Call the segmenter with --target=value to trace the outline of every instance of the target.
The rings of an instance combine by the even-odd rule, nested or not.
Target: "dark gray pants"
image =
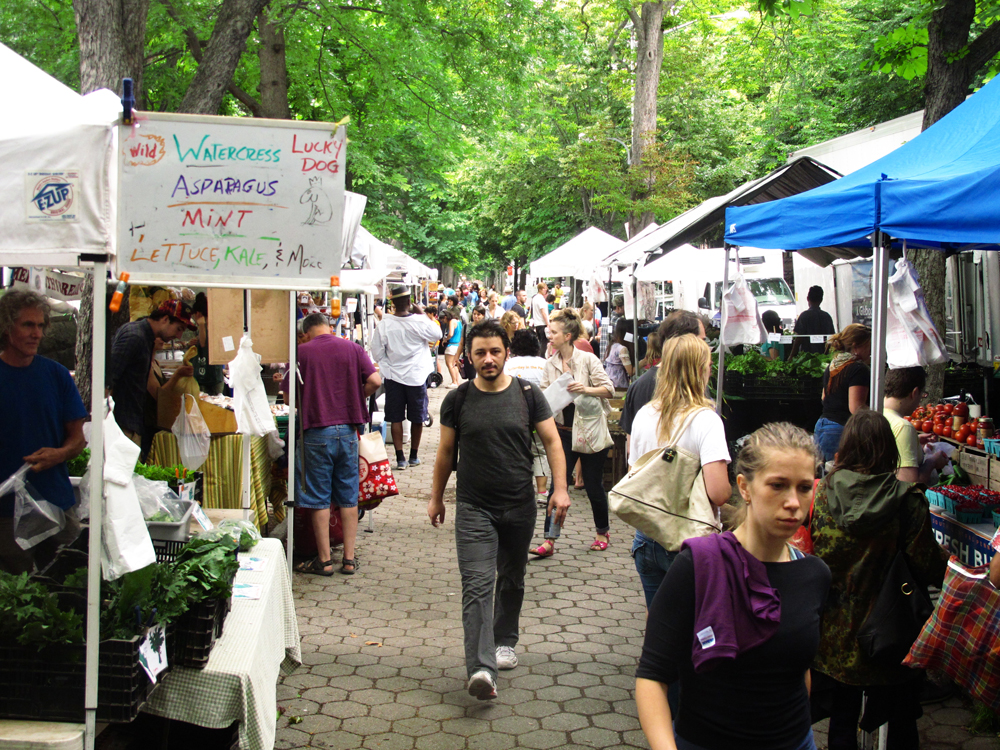
[[[518,640],[519,616],[524,597],[524,578],[528,552],[536,520],[536,503],[532,500],[510,510],[495,510],[458,502],[456,509],[455,531],[458,560],[462,581],[464,644],[468,676],[485,668],[495,679],[497,672],[495,648],[501,645],[514,647]]]

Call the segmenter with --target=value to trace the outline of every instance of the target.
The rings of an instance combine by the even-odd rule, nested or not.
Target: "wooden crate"
[[[989,459],[989,482],[987,486],[992,490],[1000,492],[1000,459],[992,455]]]
[[[966,446],[961,452],[959,459],[960,466],[969,474],[971,483],[979,485],[988,486],[990,479],[990,464],[989,457],[983,449]]]

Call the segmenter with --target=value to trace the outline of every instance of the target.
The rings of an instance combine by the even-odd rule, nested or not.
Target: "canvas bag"
[[[722,528],[718,515],[707,494],[699,455],[680,448],[676,444],[676,438],[683,435],[692,420],[702,410],[696,410],[689,415],[675,435],[674,445],[648,452],[639,459],[626,476],[613,487],[609,494],[609,508],[622,520],[656,541],[669,551],[679,551],[684,540],[719,532]]]
[[[606,400],[591,396],[582,395],[576,398],[572,431],[572,450],[577,453],[588,454],[597,453],[611,446],[613,443],[604,409],[604,404]]]
[[[181,408],[172,426],[172,432],[176,438],[181,461],[184,466],[193,471],[202,466],[208,456],[211,443],[211,435],[202,415],[196,399],[188,393],[182,394]],[[192,400],[190,412],[187,407],[188,399]]]
[[[918,669],[934,669],[943,671],[974,698],[982,702],[993,711],[1000,711],[1000,637],[1000,593],[988,580],[988,565],[976,568],[965,568],[954,555],[949,562],[937,607],[903,661],[903,665]]]
[[[384,442],[380,432],[374,431],[361,436],[358,443],[359,461],[359,508],[367,510],[374,509],[385,499],[399,494],[392,472]]]

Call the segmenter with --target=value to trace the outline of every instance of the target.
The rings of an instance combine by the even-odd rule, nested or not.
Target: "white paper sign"
[[[785,344],[793,344],[793,336],[789,335],[782,335],[780,338],[780,343]]]
[[[148,629],[146,638],[139,644],[139,662],[149,677],[151,682],[156,683],[158,675],[164,671],[168,665],[166,649],[165,633],[162,624],[156,624]]]
[[[215,526],[205,513],[201,505],[194,504],[192,514],[200,526],[206,531],[212,530]]]
[[[232,336],[224,336],[222,339],[223,347],[225,352],[234,351],[235,347],[234,341]]]
[[[780,333],[770,332],[768,334],[768,342],[781,342],[782,336]]]
[[[629,343],[633,342],[634,338],[633,333],[627,331],[624,335],[624,341],[625,343]]]
[[[825,343],[826,337],[825,335],[810,335],[809,338],[811,344],[820,344]]]
[[[262,593],[262,584],[233,583],[233,599],[260,600]]]
[[[242,554],[239,554],[239,571],[258,572],[265,570],[267,558],[253,557]]]

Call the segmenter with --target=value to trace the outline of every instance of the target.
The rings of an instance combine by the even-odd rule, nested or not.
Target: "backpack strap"
[[[524,380],[518,376],[514,376],[520,388],[528,409],[529,423],[528,421],[529,435],[535,432],[535,426],[536,404],[534,391],[529,382]]]
[[[460,422],[461,412],[468,393],[471,381],[467,380],[459,385],[456,391],[455,402],[453,410],[455,428],[455,444],[453,454],[452,470],[457,472],[460,434]]]

